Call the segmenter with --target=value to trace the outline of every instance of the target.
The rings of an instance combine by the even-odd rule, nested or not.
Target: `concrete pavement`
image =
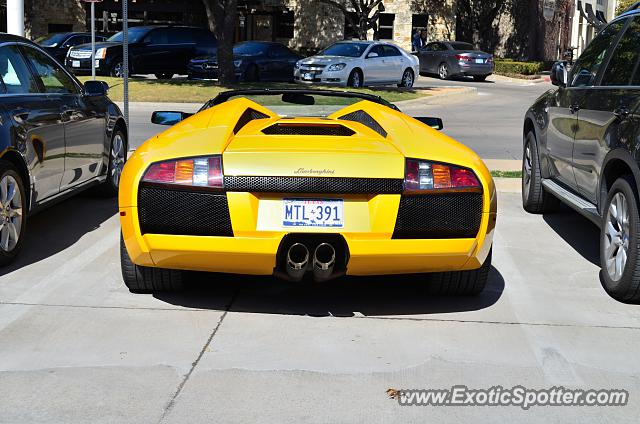
[[[635,356],[640,347],[640,308],[619,303],[604,294],[598,279],[596,227],[570,210],[547,216],[528,215],[521,209],[519,193],[501,192],[489,289],[477,299],[428,296],[420,276],[355,279],[343,279],[327,285],[305,286],[283,285],[268,278],[210,275],[195,276],[190,291],[176,295],[132,295],[124,288],[119,271],[117,214],[114,201],[84,197],[73,198],[31,219],[22,257],[0,275],[0,422],[167,422],[257,422],[272,423],[295,422],[553,422],[635,423],[640,410],[640,366]],[[537,389],[557,385],[581,388],[620,388],[630,390],[631,401],[626,407],[535,407],[527,411],[514,407],[401,407],[384,392],[389,388],[447,388],[458,383],[477,388],[523,385]]]

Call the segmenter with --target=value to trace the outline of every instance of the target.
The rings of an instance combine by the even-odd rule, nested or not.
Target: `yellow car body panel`
[[[491,248],[496,217],[497,200],[494,183],[488,169],[475,153],[460,143],[398,111],[369,101],[355,103],[325,118],[284,118],[250,100],[241,98],[206,109],[148,140],[134,152],[124,167],[120,183],[119,203],[123,240],[134,264],[150,267],[263,275],[273,274],[280,243],[287,234],[299,232],[319,234],[336,233],[343,235],[349,250],[347,275],[399,274],[477,269],[482,265]],[[269,193],[230,192],[226,194],[234,237],[141,234],[138,213],[138,187],[144,173],[151,164],[172,159],[222,154],[223,176],[326,177],[382,178],[404,179],[405,158],[414,158],[450,164],[472,169],[482,185],[483,205],[480,229],[475,238],[447,239],[392,239],[401,198],[401,194],[331,194],[312,195]],[[340,228],[282,228],[282,198],[334,198],[344,199],[344,226]],[[277,123],[308,125],[340,124],[352,130],[355,135],[348,137],[316,136],[264,135],[261,130]],[[336,119],[348,112],[363,110],[384,127],[388,134],[385,138],[363,124]],[[248,107],[268,117],[249,122],[236,134],[234,130],[239,117]]]

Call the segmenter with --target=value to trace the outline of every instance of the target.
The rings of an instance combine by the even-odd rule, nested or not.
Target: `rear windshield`
[[[369,44],[363,43],[336,43],[319,53],[319,55],[343,56],[346,57],[359,57],[363,55]]]
[[[475,50],[475,48],[472,44],[463,42],[450,42],[449,44],[451,45],[454,50]]]

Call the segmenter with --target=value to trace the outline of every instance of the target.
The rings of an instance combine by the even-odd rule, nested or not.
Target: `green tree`
[[[233,61],[233,48],[237,17],[237,0],[202,0],[204,4],[209,24],[209,28],[216,36],[218,44],[217,58],[219,69],[219,83],[222,85],[227,85],[235,82],[235,71]]]
[[[622,13],[632,6],[638,0],[619,0],[618,3],[616,10],[616,14],[618,15]]]
[[[367,40],[368,29],[373,29],[373,38],[378,40],[378,24],[379,14],[385,10],[383,0],[350,0],[346,1],[340,0],[318,0],[321,2],[332,6],[341,10],[345,17],[356,31],[360,40]],[[355,12],[355,19],[350,12]]]

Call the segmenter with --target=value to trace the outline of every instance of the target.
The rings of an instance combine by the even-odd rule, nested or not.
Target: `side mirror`
[[[380,56],[377,53],[373,52],[372,52],[367,55],[367,58],[375,58]]]
[[[413,118],[427,125],[436,130],[442,130],[444,127],[443,122],[441,118],[433,117],[415,117]]]
[[[151,122],[155,124],[162,125],[167,125],[169,126],[174,125],[191,116],[192,114],[184,112],[176,111],[153,111],[151,118]]]
[[[551,70],[550,76],[552,84],[559,87],[566,87],[568,82],[568,75],[567,62],[563,61],[559,61],[554,64]]]
[[[107,94],[109,87],[107,83],[103,81],[97,81],[92,80],[84,82],[84,86],[85,94],[89,96],[103,96]]]

